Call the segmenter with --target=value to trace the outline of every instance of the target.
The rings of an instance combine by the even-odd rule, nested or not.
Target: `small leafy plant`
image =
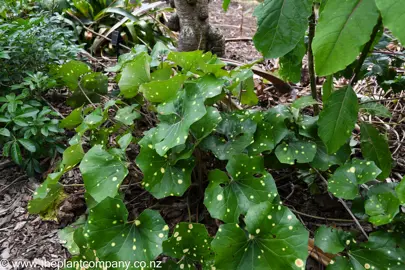
[[[14,84],[21,83],[25,77],[27,71],[34,75],[38,72],[46,72],[49,68],[51,64],[60,64],[67,60],[75,58],[80,49],[75,43],[75,39],[73,31],[69,29],[61,16],[51,15],[45,11],[26,18],[15,18],[6,20],[0,24],[0,52],[6,52],[6,57],[0,57],[0,65],[3,67],[0,71],[0,83],[9,87]]]
[[[19,95],[12,93],[4,97],[0,97],[0,145],[3,145],[3,156],[8,157],[10,156],[15,163],[23,167],[30,176],[43,171],[38,160],[45,157],[54,157],[57,151],[63,151],[62,136],[63,129],[59,128],[59,122],[56,118],[57,114],[34,99],[30,99],[27,90]]]

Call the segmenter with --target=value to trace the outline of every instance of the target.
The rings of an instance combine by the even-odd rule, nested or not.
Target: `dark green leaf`
[[[123,162],[117,157],[112,155],[103,149],[101,145],[96,145],[86,153],[80,165],[80,169],[86,190],[98,203],[107,197],[114,197],[118,194],[118,190],[121,183],[128,174],[128,170]]]
[[[138,261],[144,261],[148,262],[154,260],[162,251],[162,244],[167,238],[169,228],[165,223],[159,212],[147,209],[140,214],[135,221],[128,222],[128,212],[123,202],[119,199],[115,199],[108,197],[92,208],[90,212],[84,235],[90,246],[96,253],[99,259],[105,261],[127,261],[131,262]],[[117,268],[121,270],[126,268]]]
[[[405,256],[405,252],[403,247],[397,247],[395,239],[391,233],[388,233],[379,231],[371,234],[367,243],[363,243],[349,251],[348,256],[337,256],[335,261],[327,267],[327,270],[344,270],[348,269],[361,270],[367,269],[384,270],[390,269],[391,270],[399,270],[404,269],[405,264],[403,260]]]
[[[358,191],[359,185],[363,184],[375,179],[382,171],[371,161],[366,161],[357,159],[353,159],[352,162],[346,164],[338,168],[330,179],[328,185],[328,190],[335,196],[339,198],[347,199],[352,200],[358,195]]]
[[[319,117],[318,125],[319,127],[318,134],[327,147],[328,153],[331,154],[335,153],[344,144],[345,144],[350,137],[355,124],[357,120],[358,108],[358,103],[356,94],[350,86],[343,89],[335,91],[329,97]]]
[[[264,170],[263,158],[259,156],[253,157],[242,154],[232,156],[226,167],[227,171],[231,178],[230,180],[225,172],[218,170],[214,170],[209,173],[208,178],[210,182],[206,190],[205,195],[204,203],[213,218],[217,218],[227,222],[237,223],[240,215],[245,214],[253,206],[266,201],[274,201],[278,195],[274,180],[271,175]]]
[[[262,52],[265,58],[277,58],[285,55],[296,47],[296,46],[302,39],[308,26],[308,18],[311,14],[311,1],[303,0],[284,0],[282,1],[266,0],[256,8],[254,14],[257,18],[258,29],[253,39],[256,48],[261,52]]]
[[[194,264],[196,263],[209,266],[207,264],[212,261],[213,257],[211,249],[211,240],[205,227],[203,224],[182,222],[177,224],[171,237],[167,240],[163,242],[163,253],[174,258],[183,260],[179,264],[179,269],[191,269],[186,267],[187,264]]]
[[[202,147],[213,152],[216,157],[221,160],[229,160],[233,155],[242,153],[249,145],[253,143],[253,138],[256,127],[256,123],[250,119],[248,115],[237,113],[232,113],[230,114],[222,114],[222,122],[216,127],[216,134],[212,134],[202,141]]]
[[[391,185],[383,183],[383,184],[376,185],[370,188],[367,193],[367,198],[365,202],[365,211],[368,216],[369,214],[369,222],[373,223],[374,225],[379,226],[390,223],[399,212],[400,201]]]
[[[34,152],[36,152],[36,147],[35,145],[31,140],[27,139],[18,139],[18,141],[24,148],[33,153]]]
[[[248,151],[255,154],[260,153],[266,151],[272,151],[276,145],[280,143],[290,132],[285,123],[285,119],[291,118],[292,116],[288,108],[283,105],[279,105],[274,107],[263,113],[263,117],[261,121],[257,124],[257,129],[254,138],[254,142],[249,146]]]
[[[279,59],[279,63],[280,67],[278,72],[281,78],[285,81],[296,83],[300,82],[301,78],[302,60],[306,52],[306,47],[303,39],[302,41],[298,42],[297,46],[291,51]]]
[[[281,269],[304,269],[306,259],[308,255],[308,232],[301,223],[288,208],[280,205],[272,205],[268,202],[264,202],[249,209],[245,219],[247,233],[236,224],[227,224],[221,225],[215,238],[212,242],[212,246],[213,250],[216,254],[215,261],[215,266],[217,270],[244,270]]]
[[[288,143],[284,142],[277,146],[275,153],[278,159],[281,163],[293,165],[296,160],[298,164],[299,163],[307,163],[312,162],[314,158],[317,151],[315,142],[309,141],[305,141],[289,141]]]
[[[352,237],[351,233],[323,225],[323,226],[319,227],[315,233],[315,245],[323,251],[327,253],[336,254],[344,250],[346,246],[350,244]]]
[[[361,123],[361,148],[363,156],[367,159],[375,162],[375,163],[382,171],[378,178],[378,179],[383,180],[389,176],[391,172],[392,164],[392,156],[389,147],[387,139],[381,132],[370,124],[366,123]]]
[[[22,159],[20,147],[17,141],[14,141],[11,145],[11,157],[14,162],[19,165],[23,164],[22,163]]]

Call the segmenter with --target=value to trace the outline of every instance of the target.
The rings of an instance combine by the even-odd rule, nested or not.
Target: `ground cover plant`
[[[398,161],[394,161],[387,130],[391,129],[392,112],[383,105],[381,100],[363,94],[355,88],[362,81],[374,80],[385,93],[384,100],[402,101],[404,56],[402,52],[405,2],[386,0],[315,1],[289,0],[266,0],[255,9],[258,27],[252,41],[265,58],[279,58],[277,74],[260,75],[270,80],[276,75],[294,88],[307,67],[309,79],[308,92],[289,103],[267,106],[261,103],[256,80],[257,67],[250,63],[231,68],[213,53],[199,50],[180,51],[167,47],[163,42],[133,48],[104,71],[94,71],[88,63],[76,60],[65,61],[51,67],[49,74],[31,73],[0,98],[0,143],[4,144],[3,153],[22,165],[21,149],[28,154],[33,174],[44,154],[43,139],[54,148],[45,148],[57,156],[56,135],[66,129],[69,136],[62,156],[35,191],[27,207],[29,214],[39,214],[43,220],[62,222],[66,204],[75,195],[86,205],[70,216],[69,225],[59,231],[59,236],[71,255],[70,262],[131,262],[129,269],[253,269],[307,269],[309,257],[314,257],[328,269],[405,269],[404,225],[405,175],[394,171]],[[298,211],[288,203],[291,196],[317,196],[322,194],[327,204],[335,201],[347,218],[332,217],[333,225],[324,218]],[[66,104],[71,112],[58,122],[54,111],[32,101],[22,102],[27,96],[41,98],[44,92],[57,85],[67,90]],[[305,193],[294,195],[294,184],[286,197],[281,180],[290,177],[300,186],[305,186]],[[164,210],[184,207],[185,216],[169,218]],[[315,229],[301,218],[305,215],[323,221]],[[69,174],[79,175],[80,182],[66,183],[64,177]],[[383,49],[390,45],[400,49],[395,53],[388,53]],[[102,265],[93,264],[92,269],[103,269]],[[110,269],[128,269],[124,264]],[[144,266],[133,264],[140,261],[146,262]],[[225,10],[231,3],[224,1]],[[394,127],[401,125],[401,117]]]

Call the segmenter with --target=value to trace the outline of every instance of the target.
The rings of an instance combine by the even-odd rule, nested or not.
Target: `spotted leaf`
[[[194,167],[194,157],[187,157],[187,159],[172,162],[171,155],[160,156],[150,143],[140,148],[141,150],[136,160],[137,164],[142,171],[144,175],[142,186],[147,190],[155,197],[159,199],[169,196],[182,196],[191,184],[191,174]]]
[[[80,169],[86,190],[98,203],[108,197],[112,197],[116,196],[120,185],[128,173],[128,170],[123,162],[117,157],[104,150],[101,145],[94,145],[85,155],[80,165]]]
[[[163,242],[163,253],[174,258],[180,259],[182,260],[178,263],[179,269],[197,269],[195,265],[196,263],[204,265],[211,263],[213,256],[211,249],[211,240],[212,240],[203,224],[182,222],[176,225],[172,235],[169,239]]]
[[[204,98],[213,98],[221,94],[224,86],[225,81],[222,79],[216,78],[214,75],[208,74],[196,80],[197,86],[198,87],[201,94]]]
[[[78,164],[82,159],[84,155],[84,152],[81,143],[78,143],[67,148],[63,153],[63,157],[62,164],[64,164],[66,166],[65,170],[68,170],[72,168]]]
[[[250,145],[248,149],[249,153],[256,154],[261,153],[265,151],[272,151],[278,143],[287,136],[290,132],[284,121],[292,116],[288,108],[282,105],[278,105],[263,113],[262,121],[257,124],[257,129],[254,136],[254,142]]]
[[[89,66],[83,62],[74,60],[73,60],[64,64],[57,69],[57,74],[62,80],[67,87],[72,91],[74,91],[79,88],[78,83],[81,76],[87,73],[91,72],[91,70]]]
[[[123,202],[119,199],[107,197],[93,208],[91,209],[84,232],[84,236],[88,241],[90,248],[94,250],[100,260],[105,261],[144,261],[148,262],[155,259],[162,251],[162,242],[167,239],[168,231],[168,227],[158,212],[148,209],[144,211],[133,221],[128,221],[128,212]],[[121,270],[126,268],[117,268]]]
[[[209,136],[202,141],[202,147],[213,152],[216,157],[221,160],[228,160],[234,155],[242,153],[253,141],[254,134],[257,126],[255,122],[248,115],[237,113],[229,113],[231,114],[222,113],[222,120],[216,128],[216,133]]]
[[[365,183],[375,179],[382,171],[376,166],[374,162],[355,159],[350,162],[338,168],[328,182],[328,190],[335,196],[339,198],[348,199],[353,200],[358,194],[358,186]]]
[[[51,220],[56,220],[56,211],[59,205],[66,197],[66,196],[63,190],[63,186],[58,182],[63,174],[63,170],[55,173],[49,174],[44,182],[38,187],[34,193],[33,200],[29,201],[27,209],[32,214],[40,214],[44,219]]]
[[[336,254],[344,250],[346,246],[350,245],[352,238],[352,234],[348,232],[341,230],[329,227],[324,225],[319,227],[315,233],[315,245],[323,251],[327,253]]]
[[[68,249],[69,253],[72,255],[76,255],[80,254],[80,250],[77,244],[74,239],[74,232],[80,228],[82,228],[86,222],[86,219],[84,215],[79,217],[75,222],[64,228],[58,232],[58,236],[60,240],[64,247]]]
[[[367,198],[365,202],[365,211],[368,216],[369,214],[369,222],[373,223],[374,225],[378,226],[390,223],[399,212],[400,201],[397,196],[392,185],[383,183],[383,184],[376,185],[370,188],[367,193]]]
[[[160,80],[148,82],[140,85],[139,91],[142,92],[147,100],[158,103],[170,101],[175,98],[177,93],[180,89],[182,85],[187,78],[185,75],[180,74],[166,80]]]
[[[281,163],[290,164],[294,164],[295,160],[298,163],[307,163],[311,162],[314,158],[316,153],[316,143],[309,141],[289,141],[288,143],[284,142],[277,146],[275,153],[278,159]]]
[[[253,206],[265,201],[273,201],[278,195],[274,180],[270,174],[265,171],[263,158],[259,156],[251,157],[244,154],[240,154],[232,156],[226,167],[227,171],[231,178],[230,180],[226,172],[218,170],[211,171],[208,176],[210,182],[205,192],[205,196],[204,203],[212,217],[220,219],[226,222],[230,222],[237,223],[240,215],[245,213]]]
[[[405,251],[404,247],[398,247],[394,237],[392,233],[388,233],[379,231],[371,234],[369,238],[368,242],[359,244],[348,251],[348,256],[337,256],[335,260],[331,262],[327,268],[327,270],[343,270],[348,269],[361,270],[365,269],[386,270],[388,269],[393,270],[400,270],[405,268]]]
[[[343,165],[348,159],[350,157],[351,151],[350,145],[348,144],[343,145],[335,154],[328,155],[327,150],[325,144],[319,139],[315,141],[316,145],[317,152],[313,160],[310,164],[315,168],[324,171],[328,170],[332,165]]]
[[[60,125],[58,125],[62,128],[71,129],[73,129],[82,123],[83,119],[82,112],[83,107],[79,107],[79,108],[74,109],[68,116],[60,121]]]
[[[233,95],[239,99],[241,104],[250,105],[256,105],[258,101],[258,98],[254,90],[255,87],[253,77],[253,72],[249,69],[244,69],[240,70],[231,72],[232,84],[228,87],[232,92]]]
[[[207,113],[204,104],[204,98],[199,94],[198,89],[195,84],[186,84],[184,91],[178,92],[178,97],[174,101],[167,103],[162,103],[158,108],[160,122],[157,127],[155,139],[156,143],[155,148],[158,154],[162,156],[170,149],[174,147],[185,143],[186,139],[188,138],[190,126],[202,118]]]
[[[245,220],[246,226],[246,231],[241,228],[236,224],[227,224],[221,225],[212,243],[213,250],[216,254],[215,259],[215,266],[217,270],[244,270],[249,269],[253,270],[268,269],[305,269],[305,261],[308,255],[308,233],[304,227],[300,222],[288,208],[280,205],[273,205],[267,201],[260,204],[251,207],[247,213]]]
[[[118,109],[115,118],[116,120],[128,126],[131,126],[133,123],[134,125],[134,120],[139,119],[141,116],[141,114],[135,110],[135,109],[137,105],[130,105],[132,106],[128,106]]]
[[[215,129],[222,120],[222,118],[219,112],[216,108],[212,107],[208,107],[206,108],[207,112],[202,118],[193,124],[191,126],[191,132],[197,141],[200,141],[210,135]]]
[[[125,65],[122,71],[120,79],[118,84],[120,88],[120,94],[126,98],[130,98],[134,97],[138,94],[139,86],[144,83],[149,82],[151,78],[150,73],[150,64],[151,58],[145,53],[140,53],[132,60]]]

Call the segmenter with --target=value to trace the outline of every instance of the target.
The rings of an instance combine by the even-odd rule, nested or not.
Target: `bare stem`
[[[354,74],[350,82],[350,86],[351,84],[352,86],[357,82],[359,73],[360,73],[362,66],[370,51],[379,30],[382,24],[382,20],[381,16],[380,16],[377,23],[374,28],[369,40],[364,47],[362,51],[358,62],[356,67],[354,71]]]
[[[317,100],[318,98],[316,86],[316,78],[314,64],[314,60],[312,48],[312,44],[315,34],[315,24],[316,26],[314,7],[312,7],[312,14],[309,18],[309,25],[308,46],[308,65],[310,80],[311,93],[314,100]],[[314,111],[314,115],[318,115],[319,113],[319,105],[314,103],[313,107]]]

